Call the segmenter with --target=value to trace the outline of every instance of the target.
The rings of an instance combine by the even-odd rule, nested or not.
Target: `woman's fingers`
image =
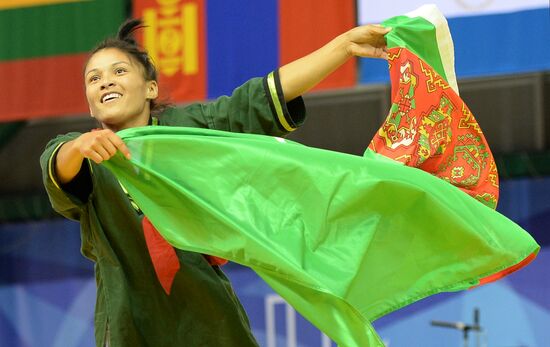
[[[387,51],[385,46],[381,47],[375,47],[369,44],[354,44],[351,48],[351,53],[356,56],[362,57],[379,58],[387,59]]]
[[[81,149],[81,152],[84,157],[92,160],[96,163],[99,164],[104,160],[103,156],[96,151],[96,150],[91,147],[87,148],[85,148]]]
[[[385,27],[374,24],[376,25],[366,25],[357,27],[349,31],[350,46],[348,48],[353,55],[363,57],[380,58],[387,59],[387,54],[386,41],[384,36],[393,29]]]
[[[120,137],[110,130],[105,129],[103,130],[95,130],[82,135],[79,144],[79,149],[83,156],[92,160],[98,164],[105,160],[108,160],[115,155],[118,150],[128,159],[130,159],[130,152]]]
[[[113,133],[110,139],[111,144],[115,147],[115,151],[117,149],[128,159],[132,158],[131,157],[129,150],[126,145],[121,138],[117,135]]]

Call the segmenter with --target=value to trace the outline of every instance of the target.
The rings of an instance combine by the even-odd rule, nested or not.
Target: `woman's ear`
[[[158,85],[156,81],[152,80],[147,82],[147,91],[146,98],[152,100],[156,99],[158,96]]]

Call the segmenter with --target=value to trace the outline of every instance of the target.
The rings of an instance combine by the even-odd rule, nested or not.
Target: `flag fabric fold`
[[[370,323],[377,318],[423,298],[440,292],[461,290],[485,283],[493,275],[521,267],[538,252],[539,246],[522,228],[489,207],[497,196],[486,199],[476,196],[499,191],[480,184],[492,171],[475,161],[477,152],[465,150],[475,159],[463,159],[479,173],[467,181],[447,177],[444,169],[425,172],[416,147],[404,154],[417,157],[405,165],[374,151],[401,149],[407,146],[392,146],[393,140],[383,138],[362,157],[307,147],[281,138],[201,129],[158,126],[126,129],[118,133],[132,152],[132,160],[128,161],[119,154],[104,164],[113,172],[164,238],[175,247],[231,260],[251,268],[298,311],[341,346],[384,346]],[[403,80],[408,79],[407,70],[390,60],[390,73]],[[443,77],[441,85],[450,85],[443,58],[433,70]],[[454,130],[461,125],[451,120],[457,113],[449,113],[443,133]],[[423,163],[444,153],[435,140],[434,150],[425,156]],[[411,23],[393,21],[391,25],[397,35]],[[413,98],[415,109],[425,108],[424,103],[439,99]],[[395,88],[395,95],[411,93],[410,88]],[[408,55],[428,59],[424,54],[407,50]],[[448,148],[459,147],[452,139],[445,138]],[[444,156],[454,164],[456,154]],[[487,146],[481,135],[479,147]],[[414,135],[411,144],[421,138]]]
[[[498,197],[498,175],[495,161],[480,127],[475,118],[460,97],[454,69],[454,49],[447,22],[435,5],[425,5],[413,12],[386,20],[383,25],[395,28],[386,36],[388,47],[388,59],[392,84],[392,104],[387,118],[369,145],[369,149],[410,166],[416,167],[433,174],[449,182],[490,207],[496,208]]]
[[[130,128],[120,133],[134,156],[130,162],[119,156],[106,163],[168,242],[179,248],[221,257],[248,266],[254,270],[303,315],[342,346],[378,346],[380,341],[369,322],[385,314],[432,294],[469,288],[478,284],[481,279],[517,264],[539,249],[530,236],[513,222],[444,181],[421,170],[402,165],[373,152],[361,157],[307,147],[285,140],[263,136],[174,127]]]

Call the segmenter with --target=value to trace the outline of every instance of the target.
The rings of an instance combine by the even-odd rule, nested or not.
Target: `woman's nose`
[[[114,82],[110,81],[104,81],[101,86],[101,88],[102,90],[108,88],[108,87],[112,87],[116,84]]]

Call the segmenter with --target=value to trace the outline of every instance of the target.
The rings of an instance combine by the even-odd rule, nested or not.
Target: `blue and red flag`
[[[155,0],[134,0],[134,17],[142,17],[148,26],[143,35],[144,46],[151,53],[160,72],[160,87],[173,103],[213,98],[230,93],[234,88],[252,77],[265,75],[278,67],[307,54],[320,47],[339,34],[355,26],[355,2],[348,0],[315,1],[311,0],[296,1],[284,0],[255,1],[251,0],[225,1],[185,0],[160,1]],[[350,61],[319,85],[317,89],[348,87],[356,84],[356,69],[354,61]]]

